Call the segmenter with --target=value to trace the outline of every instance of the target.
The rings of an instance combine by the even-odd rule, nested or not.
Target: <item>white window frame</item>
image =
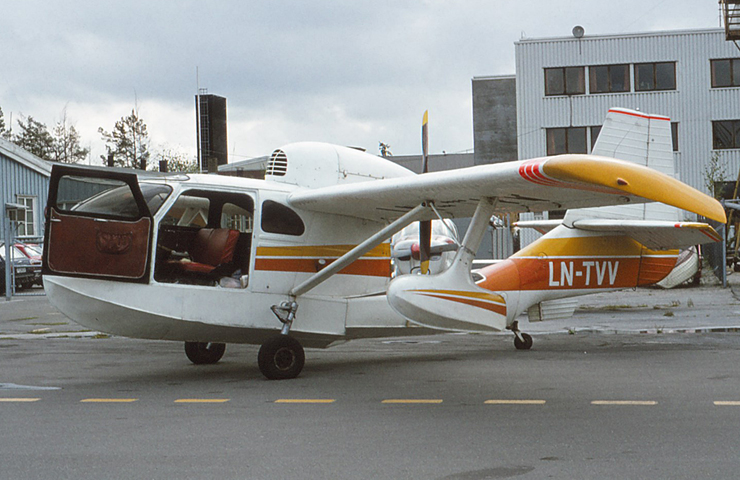
[[[16,230],[16,234],[18,238],[34,238],[40,236],[39,227],[37,219],[37,209],[38,197],[30,195],[17,195],[17,203],[25,206],[27,208],[19,212],[19,221]],[[32,232],[29,235],[29,224]]]

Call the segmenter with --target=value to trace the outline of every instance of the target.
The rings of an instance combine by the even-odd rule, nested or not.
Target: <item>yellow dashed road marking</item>
[[[80,400],[81,403],[132,403],[138,401],[138,399],[132,398],[89,398],[87,399]]]
[[[6,403],[20,402],[18,403],[24,402],[28,403],[29,402],[36,402],[40,400],[40,398],[0,398],[0,402],[8,402]]]
[[[278,399],[273,403],[292,404],[330,404],[335,402],[335,399]]]
[[[492,400],[487,400],[484,402],[485,404],[500,405],[543,405],[547,402],[544,400],[515,400],[497,399]]]
[[[174,403],[225,403],[229,401],[231,399],[179,399],[174,401],[176,402]]]
[[[620,406],[652,406],[657,405],[657,401],[643,401],[625,400],[615,401],[597,400],[590,403],[593,405]]]
[[[714,405],[719,406],[740,406],[740,401],[713,401]]]
[[[443,403],[443,399],[387,399],[382,401],[383,404],[439,404]]]

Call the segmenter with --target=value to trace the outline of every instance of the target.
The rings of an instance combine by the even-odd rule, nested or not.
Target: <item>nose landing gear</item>
[[[271,380],[291,379],[296,377],[301,372],[305,362],[305,353],[301,344],[295,338],[288,336],[298,307],[296,301],[283,302],[279,305],[274,305],[270,308],[283,325],[281,334],[265,342],[261,347],[258,354],[258,365],[261,372],[265,377]]]
[[[258,365],[261,372],[266,378],[273,380],[289,379],[294,378],[300,373],[305,363],[305,353],[303,348],[299,342],[291,336],[285,335],[279,335],[269,340],[262,345],[258,354]]]

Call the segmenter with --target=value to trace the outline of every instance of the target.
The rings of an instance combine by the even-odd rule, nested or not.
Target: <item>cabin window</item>
[[[267,199],[262,206],[261,228],[264,232],[288,235],[299,236],[303,234],[305,230],[305,226],[298,214],[288,207],[279,203]]]
[[[162,220],[160,225],[172,225],[184,227],[193,227],[198,228],[205,227],[208,223],[208,218],[210,203],[208,198],[195,194],[185,193],[178,198],[173,206],[168,211]]]
[[[63,176],[58,183],[56,206],[59,210],[94,215],[99,215],[127,219],[139,218],[141,214],[131,187],[125,182],[103,178],[75,176]],[[141,183],[139,188],[146,203],[151,215],[155,214],[173,190],[168,185]]]
[[[224,203],[221,215],[221,227],[236,230],[242,233],[251,233],[253,230],[253,217],[251,211],[237,205],[230,203]]]

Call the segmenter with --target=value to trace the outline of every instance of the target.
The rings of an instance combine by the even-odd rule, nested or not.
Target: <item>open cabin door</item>
[[[146,283],[149,278],[153,216],[150,206],[159,207],[171,191],[171,187],[161,184],[147,184],[143,193],[136,174],[112,169],[79,167],[55,165],[52,170],[46,221],[44,253],[44,274],[114,279]]]

